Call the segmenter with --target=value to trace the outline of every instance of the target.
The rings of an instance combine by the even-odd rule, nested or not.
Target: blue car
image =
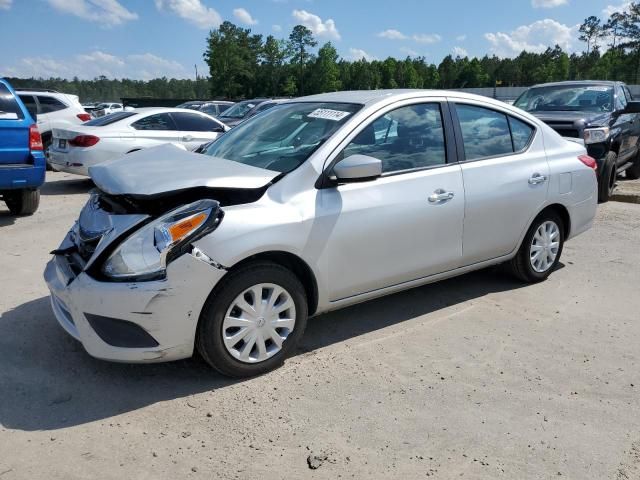
[[[6,80],[0,78],[0,199],[4,200],[11,213],[15,215],[31,215],[37,210],[40,198],[40,188],[45,179],[46,162],[44,154],[42,140],[34,116],[27,109]]]

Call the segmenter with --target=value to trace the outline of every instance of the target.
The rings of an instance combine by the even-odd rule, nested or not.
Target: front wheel
[[[294,350],[306,326],[308,312],[307,301],[304,288],[299,279],[289,270],[277,264],[269,262],[260,262],[248,265],[228,274],[221,285],[214,290],[208,299],[201,314],[196,339],[196,348],[207,363],[224,375],[240,378],[259,375],[279,367],[290,352]]]
[[[604,203],[610,200],[616,185],[617,177],[617,156],[615,152],[609,152],[606,157],[604,162],[602,163],[603,169],[598,182],[598,199],[599,203]]]
[[[5,202],[11,213],[15,215],[32,215],[38,208],[40,200],[40,194],[39,190],[33,190],[24,189],[20,190],[16,190],[4,193]]]
[[[531,225],[516,255],[511,261],[511,270],[518,279],[528,283],[537,283],[545,280],[556,267],[559,262],[564,242],[564,225],[562,219],[554,212],[547,212],[538,216]]]

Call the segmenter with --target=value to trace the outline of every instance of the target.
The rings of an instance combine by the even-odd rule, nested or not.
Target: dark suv
[[[609,199],[616,184],[617,175],[625,171],[626,178],[633,179],[640,178],[640,158],[638,144],[640,133],[640,102],[633,101],[628,88],[624,83],[611,81],[568,81],[537,85],[528,89],[515,101],[514,105],[538,117],[563,136],[582,140],[590,156],[596,159],[598,168],[599,202],[605,202]]]

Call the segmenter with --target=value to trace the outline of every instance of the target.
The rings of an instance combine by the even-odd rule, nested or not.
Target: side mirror
[[[622,113],[628,114],[639,113],[640,113],[640,101],[629,101],[626,106]]]
[[[382,175],[382,163],[379,159],[364,155],[356,154],[348,157],[338,162],[333,168],[333,172],[338,182],[345,183],[362,182],[376,179]]]

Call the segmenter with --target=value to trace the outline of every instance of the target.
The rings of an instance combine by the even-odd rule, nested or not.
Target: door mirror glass
[[[342,183],[359,182],[373,180],[381,176],[382,172],[382,163],[379,159],[365,155],[358,154],[354,154],[338,162],[333,168],[333,172],[337,180]]]
[[[640,101],[629,101],[623,111],[623,113],[640,113]]]

